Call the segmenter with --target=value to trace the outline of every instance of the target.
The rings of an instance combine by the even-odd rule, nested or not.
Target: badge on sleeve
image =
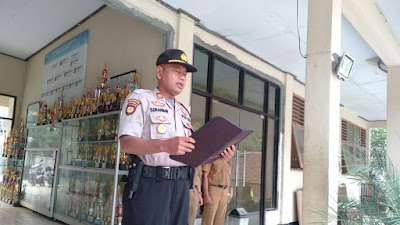
[[[128,104],[126,108],[126,115],[130,115],[134,113],[136,109],[137,106],[134,104]]]
[[[138,105],[142,104],[141,103],[138,99],[130,98],[132,99],[128,99],[128,103],[132,103]]]
[[[185,117],[188,117],[188,115],[185,109],[184,108],[180,108],[182,113]]]
[[[160,134],[165,134],[167,130],[166,126],[163,124],[159,124],[157,127],[157,132]]]

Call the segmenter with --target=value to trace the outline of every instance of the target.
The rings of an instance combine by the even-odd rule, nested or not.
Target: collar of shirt
[[[170,104],[159,90],[156,86],[153,90],[154,97],[159,101],[163,103],[168,105],[168,107],[175,110],[176,111],[180,109],[180,107],[179,102],[174,99],[175,103],[175,107]]]

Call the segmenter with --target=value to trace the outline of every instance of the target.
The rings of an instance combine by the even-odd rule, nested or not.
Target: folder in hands
[[[184,163],[188,165],[196,167],[200,165],[211,163],[220,158],[221,156],[220,154],[227,148],[232,145],[236,145],[248,136],[254,131],[250,130],[244,130],[238,127],[222,117],[216,116],[204,125],[196,132],[192,136],[196,141],[195,145],[195,149],[191,152],[183,155],[170,155],[171,159]]]

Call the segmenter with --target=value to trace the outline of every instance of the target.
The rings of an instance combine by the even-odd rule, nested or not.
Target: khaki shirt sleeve
[[[202,171],[209,173],[211,168],[211,164],[204,164],[202,167]]]
[[[122,136],[127,135],[136,137],[141,138],[143,130],[144,122],[144,117],[145,113],[143,103],[147,102],[143,102],[140,95],[134,92],[127,96],[127,97],[121,111],[118,136],[119,138]]]

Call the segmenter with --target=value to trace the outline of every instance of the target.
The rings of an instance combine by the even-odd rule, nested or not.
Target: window
[[[10,134],[12,127],[14,118],[16,97],[3,94],[0,94],[0,151],[3,152],[4,142],[5,142],[7,137],[11,135]]]
[[[196,45],[194,52],[194,66],[200,71],[193,75],[193,86],[191,108],[193,127],[198,128],[215,116],[223,116],[239,127],[255,130],[252,134],[237,146],[237,152],[231,163],[231,183],[233,198],[228,206],[228,212],[234,208],[245,208],[247,212],[258,215],[260,224],[264,221],[264,209],[276,209],[277,203],[277,165],[280,112],[280,87],[273,83],[201,47]]]
[[[342,120],[341,125],[341,129],[342,151],[342,155],[344,155],[344,157],[342,157],[342,171],[343,173],[347,173],[350,166],[346,159],[346,157],[344,153],[346,152],[354,156],[358,159],[362,158],[366,156],[366,129],[361,128],[354,124],[345,120]]]
[[[303,168],[303,164],[304,140],[304,109],[305,103],[304,99],[299,96],[295,95],[293,95],[292,118],[292,137],[291,160],[291,168],[296,169],[301,169]]]

